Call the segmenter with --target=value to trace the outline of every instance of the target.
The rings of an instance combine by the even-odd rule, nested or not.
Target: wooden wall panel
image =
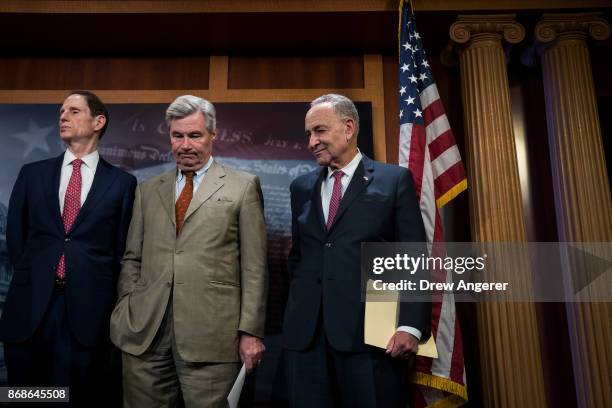
[[[0,58],[0,103],[57,103],[65,97],[65,92],[71,89],[88,89],[94,91],[107,103],[168,103],[178,95],[189,93],[217,102],[308,102],[325,93],[341,93],[356,101],[372,102],[375,159],[386,162],[385,101],[383,90],[383,71],[382,56],[373,54],[353,56],[321,57],[238,57],[233,59],[227,56],[214,56],[207,58]]]
[[[398,55],[383,55],[383,74],[384,86],[385,108],[386,149],[387,155],[387,162],[397,164],[399,157],[399,99],[398,92],[399,88],[398,65]]]
[[[209,58],[203,58],[0,58],[0,90],[57,90],[80,89],[113,90],[158,90],[181,89],[207,89],[209,77]]]
[[[229,79],[228,88],[233,89],[300,89],[323,88],[364,88],[364,62],[362,54],[353,56],[293,57],[229,57]]]
[[[254,0],[239,2],[235,0],[211,0],[205,1],[163,0],[18,0],[1,0],[0,11],[5,12],[90,13],[184,13],[261,12],[338,12],[361,11],[365,12],[386,11],[394,11],[397,7],[397,0],[332,0],[322,1],[300,0]],[[412,0],[415,10],[422,11],[459,10],[484,10],[517,9],[604,7],[609,5],[608,0],[498,0],[494,1],[480,0]]]

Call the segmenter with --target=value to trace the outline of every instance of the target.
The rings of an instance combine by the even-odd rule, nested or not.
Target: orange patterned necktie
[[[194,171],[184,171],[183,174],[186,178],[185,186],[183,188],[175,205],[176,227],[176,235],[178,235],[183,224],[187,210],[189,206],[193,196],[193,183]]]

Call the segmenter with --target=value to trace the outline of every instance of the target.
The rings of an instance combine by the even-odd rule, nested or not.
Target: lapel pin
[[[362,178],[366,181],[368,181],[369,180],[367,176],[365,176]]]

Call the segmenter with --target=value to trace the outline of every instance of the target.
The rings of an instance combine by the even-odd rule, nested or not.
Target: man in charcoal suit
[[[292,246],[288,260],[290,287],[284,322],[283,342],[286,354],[290,407],[376,407],[385,408],[405,406],[405,359],[412,359],[417,350],[419,341],[426,341],[430,334],[431,303],[401,303],[397,331],[389,341],[386,351],[364,344],[364,304],[361,299],[362,285],[360,254],[361,242],[425,242],[425,233],[411,174],[406,168],[374,162],[358,150],[359,117],[353,102],[341,95],[330,94],[314,99],[305,119],[305,129],[311,150],[321,168],[298,178],[291,184]]]

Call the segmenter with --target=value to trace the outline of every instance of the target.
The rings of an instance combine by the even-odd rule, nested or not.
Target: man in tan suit
[[[261,340],[263,336],[267,287],[266,244],[262,194],[258,177],[219,165],[211,156],[212,144],[216,137],[215,110],[211,102],[186,94],[176,99],[167,109],[166,120],[169,126],[172,151],[177,163],[177,169],[154,178],[138,186],[118,288],[119,299],[111,319],[111,339],[123,352],[124,406],[129,407],[175,407],[183,399],[186,407],[223,407],[227,405],[226,398],[240,368],[241,359],[248,372],[259,364],[265,348]]]

